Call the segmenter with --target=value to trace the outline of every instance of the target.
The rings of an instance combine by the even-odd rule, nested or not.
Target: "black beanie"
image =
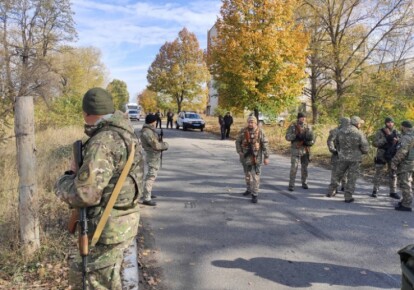
[[[385,124],[390,122],[394,122],[394,119],[391,117],[386,117],[384,122]]]
[[[301,118],[306,117],[304,113],[300,112],[299,112],[297,116],[297,119]]]
[[[148,114],[145,119],[145,123],[148,124],[150,124],[156,121],[157,121],[158,117],[154,114]]]
[[[413,126],[411,122],[406,120],[407,121],[403,121],[401,124],[402,127],[409,128],[413,128]]]
[[[113,102],[112,95],[107,91],[101,88],[97,87],[89,90],[84,94],[82,106],[83,111],[89,115],[104,115],[114,113],[115,110]]]

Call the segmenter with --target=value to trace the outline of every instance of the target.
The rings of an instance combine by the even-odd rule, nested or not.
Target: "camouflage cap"
[[[351,123],[352,125],[356,125],[365,123],[364,120],[363,121],[360,117],[356,116],[352,116],[351,119]]]
[[[297,115],[297,119],[306,117],[306,116],[303,112],[299,112]]]
[[[106,90],[98,87],[96,87],[87,91],[84,96],[82,106],[83,111],[89,115],[104,115],[114,113],[115,109],[114,107],[112,95]]]
[[[411,122],[407,120],[406,120],[402,122],[401,125],[402,127],[409,128],[413,128],[413,126]]]
[[[257,124],[257,118],[253,115],[252,115],[248,117],[247,122],[252,121]]]

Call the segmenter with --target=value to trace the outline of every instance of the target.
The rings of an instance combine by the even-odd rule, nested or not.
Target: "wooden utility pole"
[[[35,151],[34,116],[34,109],[33,98],[28,95],[23,97],[17,97],[14,109],[15,130],[17,153],[17,160],[19,179],[19,211],[20,233],[20,237],[22,244],[24,253],[30,255],[40,248],[39,227],[38,204],[38,198],[36,178]]]

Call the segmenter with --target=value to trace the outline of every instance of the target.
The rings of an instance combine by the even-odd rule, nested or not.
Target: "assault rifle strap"
[[[121,189],[128,175],[132,165],[135,155],[135,147],[133,143],[132,143],[129,157],[116,184],[109,200],[95,231],[91,241],[91,246],[95,246],[99,239],[104,228],[106,224],[113,207],[119,195]]]

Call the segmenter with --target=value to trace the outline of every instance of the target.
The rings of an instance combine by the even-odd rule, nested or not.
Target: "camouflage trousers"
[[[389,185],[390,191],[390,193],[396,193],[397,187],[397,175],[393,172],[391,170],[390,166],[390,162],[387,162],[387,164],[375,164],[375,173],[373,181],[373,191],[378,191],[380,187],[381,181],[383,180],[384,176],[388,176]]]
[[[143,200],[146,201],[150,201],[151,199],[151,195],[152,189],[156,179],[160,166],[160,162],[161,162],[160,158],[155,158],[157,159],[153,159],[147,160],[147,172],[144,179]]]
[[[337,154],[333,154],[331,158],[331,164],[332,168],[331,175],[331,184],[333,181],[333,179],[336,174],[338,164],[339,160],[339,158]],[[347,183],[348,175],[348,171],[347,171],[344,176],[341,180],[340,183],[341,187],[345,188],[345,184]]]
[[[243,164],[244,173],[245,173],[246,188],[253,196],[257,196],[259,191],[260,181],[260,174],[261,166],[259,165],[249,165]]]
[[[337,165],[337,170],[336,168],[335,173],[332,177],[331,183],[329,186],[328,194],[332,195],[335,193],[338,186],[340,182],[344,177],[347,172],[348,178],[347,182],[345,185],[345,191],[344,195],[346,200],[350,200],[355,191],[356,182],[359,175],[360,167],[360,161],[339,161]]]
[[[86,289],[91,290],[122,290],[121,273],[121,267],[123,260],[124,251],[128,248],[134,238],[131,238],[119,244],[107,245],[98,243],[96,246],[90,249],[90,255],[86,258],[88,259],[86,281]],[[81,257],[78,256],[71,266],[69,272],[69,283],[73,289],[82,289],[82,264]]]
[[[398,176],[399,186],[402,192],[402,197],[401,204],[406,207],[411,207],[412,201],[413,200],[412,193],[413,172],[414,171],[407,171],[409,172],[404,172],[398,173]]]
[[[291,163],[290,176],[289,187],[294,187],[295,185],[296,176],[299,163],[300,161],[301,167],[301,178],[302,184],[306,183],[308,175],[309,155],[305,154],[301,156],[293,155],[291,157]]]

